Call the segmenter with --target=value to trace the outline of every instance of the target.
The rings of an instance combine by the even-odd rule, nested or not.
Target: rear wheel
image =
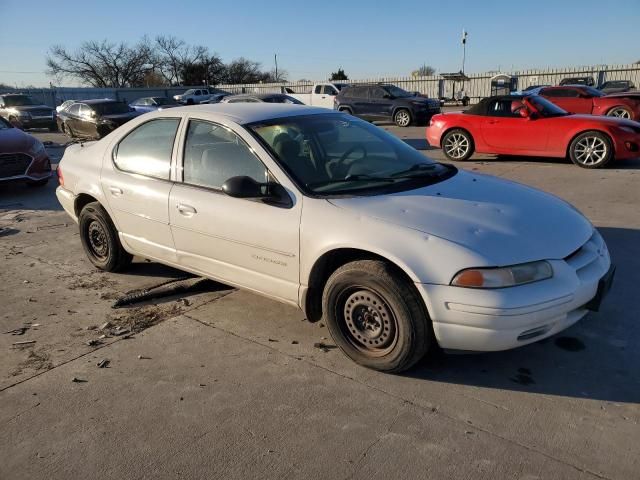
[[[412,119],[411,114],[407,109],[402,108],[397,110],[394,114],[393,119],[395,124],[400,127],[408,127],[411,123]]]
[[[122,270],[132,262],[132,256],[122,246],[118,237],[118,233],[108,214],[98,202],[91,202],[84,207],[79,216],[78,220],[82,245],[90,261],[99,269],[111,272]]]
[[[442,146],[443,152],[448,159],[456,161],[464,161],[470,158],[474,151],[474,144],[472,136],[467,131],[460,129],[455,129],[446,133],[442,140]]]
[[[612,144],[608,136],[600,132],[594,131],[588,131],[577,136],[571,143],[569,150],[570,159],[577,165],[581,167],[591,169],[603,167],[613,159],[614,155]]]
[[[607,112],[607,116],[609,116],[627,119],[632,119],[632,114],[631,110],[626,107],[620,106],[618,106],[613,108]]]
[[[337,269],[328,280],[323,293],[323,309],[330,334],[341,350],[355,362],[366,367],[385,372],[398,372],[408,369],[420,360],[428,350],[431,339],[431,330],[428,317],[418,294],[410,283],[390,265],[385,262],[377,260],[362,260],[349,263]]]

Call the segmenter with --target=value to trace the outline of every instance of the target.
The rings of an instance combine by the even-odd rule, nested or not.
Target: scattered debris
[[[112,335],[116,336],[120,336],[125,334],[130,333],[130,330],[128,328],[124,328],[124,327],[119,326],[114,330],[111,331]]]
[[[97,346],[102,344],[103,343],[99,340],[97,339],[93,339],[86,342],[87,347],[88,346]]]
[[[109,365],[110,361],[111,360],[106,359],[102,359],[101,361],[97,363],[97,366],[100,368],[105,368]]]
[[[204,387],[207,385],[202,383],[201,383],[200,382],[199,387]]]
[[[149,360],[152,358],[150,357],[145,356],[141,355],[138,355],[138,359],[143,360]]]
[[[319,322],[318,324],[319,328],[324,328],[325,326],[326,325],[322,322]]]
[[[177,301],[179,303],[181,303],[185,306],[190,306],[191,304],[190,300],[185,298],[182,298]]]
[[[99,336],[98,339],[103,339],[108,337],[104,334],[103,334]]]
[[[212,286],[214,282],[206,278],[182,277],[181,278],[168,280],[157,285],[143,289],[134,291],[116,300],[111,308],[118,308],[136,303],[183,293],[198,292],[206,290]]]
[[[29,340],[31,341],[25,341],[15,342],[11,345],[17,346],[30,345],[37,343],[36,342],[35,340]]]
[[[23,284],[28,284],[31,282],[28,280],[23,280]]]
[[[326,344],[322,342],[318,342],[313,344],[314,347],[319,349],[326,353],[332,349],[334,349],[338,347],[335,345]]]
[[[268,341],[271,342],[278,342],[278,340],[272,338],[268,338]]]
[[[291,344],[296,345],[300,343],[296,340],[292,340],[291,343]]]
[[[86,383],[87,381],[87,380],[76,378],[78,377],[73,377],[71,381],[74,383]]]
[[[4,334],[19,335],[23,335],[29,328],[29,326],[22,326],[24,327],[19,327],[15,329],[5,332],[4,333]]]
[[[111,327],[113,325],[108,321],[107,321],[99,327],[99,330],[105,330]]]
[[[97,328],[97,326],[95,325],[90,325],[86,327],[86,330],[96,330]]]

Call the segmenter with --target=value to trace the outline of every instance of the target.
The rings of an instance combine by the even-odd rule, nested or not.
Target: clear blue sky
[[[554,0],[515,1],[511,2],[447,0],[416,0],[385,2],[358,0],[316,0],[312,2],[268,0],[162,1],[132,0],[91,1],[62,0],[28,1],[0,0],[0,83],[43,86],[50,82],[45,73],[45,56],[50,46],[57,43],[72,48],[89,39],[135,42],[143,35],[171,34],[193,44],[206,45],[226,61],[242,56],[261,62],[266,70],[273,67],[273,53],[278,53],[279,67],[288,71],[290,81],[302,78],[322,79],[341,65],[351,78],[405,74],[425,63],[434,66],[439,72],[458,71],[461,65],[460,35],[463,27],[469,31],[466,72],[477,72],[501,69],[505,71],[538,67],[608,63],[630,63],[640,59],[640,0]]]

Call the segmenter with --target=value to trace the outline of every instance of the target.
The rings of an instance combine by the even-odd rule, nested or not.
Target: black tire
[[[415,288],[392,266],[385,262],[377,260],[359,260],[347,264],[337,269],[329,278],[324,289],[322,301],[325,320],[329,331],[337,346],[352,360],[365,367],[386,372],[401,372],[415,365],[427,352],[431,343],[432,331],[428,315]]]
[[[393,116],[393,120],[395,124],[399,127],[407,127],[411,125],[413,121],[413,118],[409,109],[403,108],[399,108],[394,112]]]
[[[467,97],[464,97],[462,100],[462,105],[466,107],[467,106],[469,105],[470,101],[471,100]]]
[[[49,180],[49,176],[47,178],[39,180],[33,181],[27,181],[26,184],[29,187],[34,187],[34,188],[46,186]]]
[[[89,259],[93,265],[102,270],[112,272],[120,271],[129,265],[132,260],[132,255],[125,251],[119,240],[117,231],[108,214],[98,202],[91,202],[82,209],[78,220],[82,245]]]
[[[193,99],[189,99],[186,101],[186,105],[192,105],[194,104],[194,100]]]
[[[447,132],[442,138],[441,145],[444,154],[449,160],[458,161],[466,161],[473,155],[475,148],[473,138],[470,133],[462,129],[454,129]]]
[[[569,147],[569,157],[573,163],[583,168],[590,169],[601,168],[607,165],[614,157],[614,151],[612,143],[609,137],[604,133],[597,131],[586,131],[574,138]],[[588,149],[591,144],[593,149],[590,153]]]

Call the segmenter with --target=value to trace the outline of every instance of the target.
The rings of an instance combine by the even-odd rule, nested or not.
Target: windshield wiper
[[[354,182],[368,182],[372,181],[388,183],[392,183],[398,180],[397,178],[386,177],[382,177],[374,176],[366,174],[356,174],[352,175],[348,175],[347,177],[339,179],[334,179],[318,182],[310,183],[306,185],[311,188],[327,185],[339,183]]]
[[[391,176],[393,178],[408,178],[422,176],[430,176],[434,174],[434,170],[437,168],[438,164],[419,163],[414,165],[408,169],[393,173]],[[439,176],[442,173],[438,173]]]

